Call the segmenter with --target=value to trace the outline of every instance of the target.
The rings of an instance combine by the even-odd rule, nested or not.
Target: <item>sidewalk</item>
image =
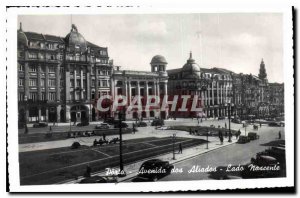
[[[229,143],[227,138],[224,139],[224,143],[225,144],[221,145],[218,137],[211,137],[210,135],[209,139],[208,148],[207,150],[207,144],[205,144],[189,148],[184,149],[182,154],[175,154],[175,160],[173,160],[173,153],[164,154],[159,156],[149,158],[138,161],[134,163],[128,164],[124,166],[124,171],[128,174],[124,177],[120,178],[118,178],[118,182],[123,182],[129,180],[137,175],[139,169],[143,162],[148,160],[151,159],[160,159],[164,161],[168,161],[171,163],[169,164],[177,165],[175,164],[184,160],[192,158],[199,155],[227,146],[237,143],[235,142],[237,141],[234,136],[231,143]],[[85,177],[80,177],[76,180],[70,180],[58,183],[61,184],[72,184],[77,183],[82,179]],[[97,176],[95,175],[104,176],[113,176],[111,175],[107,175],[105,171],[104,171],[92,174],[92,176]],[[112,170],[117,171],[119,170],[119,167],[107,167]],[[196,136],[202,139],[206,139],[206,136]],[[188,136],[191,137],[191,135]]]

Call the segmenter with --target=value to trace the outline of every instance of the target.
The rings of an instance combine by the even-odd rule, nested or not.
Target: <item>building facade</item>
[[[168,85],[168,76],[166,70],[167,62],[165,58],[160,55],[155,55],[150,62],[151,70],[150,72],[144,71],[120,70],[121,67],[115,66],[111,80],[111,90],[113,101],[118,100],[118,96],[122,95],[126,97],[127,102],[123,110],[127,111],[126,115],[126,119],[139,119],[152,118],[159,117],[164,119],[168,117],[168,108],[161,110],[161,104],[164,97],[168,92],[167,83]],[[127,112],[129,106],[136,96],[140,96],[141,109],[135,108]],[[153,105],[148,108],[146,108],[148,100],[150,96],[153,97],[159,97],[160,101],[155,105]],[[117,117],[117,112],[121,109],[117,109],[111,112],[113,117]],[[133,106],[137,104],[132,104]]]
[[[44,121],[51,122],[61,122],[95,120],[102,115],[96,111],[95,105],[97,98],[105,94],[110,94],[110,77],[112,73],[112,66],[109,62],[109,58],[107,49],[88,42],[78,31],[77,27],[73,24],[70,32],[64,37],[50,35],[46,35],[32,32],[23,32],[21,24],[18,33],[18,101],[19,119],[22,123],[26,117],[28,122]]]
[[[284,84],[268,83],[266,68],[263,60],[261,62],[258,76],[250,74],[238,74],[223,68],[201,68],[192,57],[192,52],[182,68],[167,70],[167,62],[164,56],[157,55],[152,58],[149,67],[151,71],[120,70],[120,66],[114,66],[113,61],[109,59],[107,48],[98,46],[86,40],[79,32],[76,26],[72,25],[70,32],[64,37],[23,31],[21,24],[18,33],[18,72],[18,106],[19,122],[36,122],[40,121],[53,122],[73,122],[94,121],[111,117],[116,117],[119,111],[128,109],[133,98],[137,96],[141,97],[142,109],[134,109],[126,113],[126,119],[135,119],[160,117],[164,119],[170,117],[223,117],[231,115],[240,117],[247,116],[263,117],[273,114],[282,114],[284,110]],[[112,100],[103,102],[102,106],[109,107],[109,111],[98,111],[96,107],[98,99],[108,94]],[[166,95],[169,101],[173,101],[175,95],[179,97],[175,111],[170,111],[171,105],[161,108],[164,99]],[[126,96],[127,102],[123,109],[114,109],[113,101],[119,100],[120,95]],[[148,99],[154,96],[160,99],[158,104],[147,107]],[[185,95],[191,96],[186,100],[187,111],[178,111],[183,104]],[[198,111],[191,111],[194,99],[196,100],[195,106]]]

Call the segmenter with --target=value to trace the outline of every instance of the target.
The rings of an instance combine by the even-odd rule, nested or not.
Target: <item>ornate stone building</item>
[[[199,100],[196,107],[200,107],[203,109],[197,112],[193,111],[192,112],[190,108],[187,112],[180,112],[178,111],[172,112],[172,116],[179,117],[213,117],[228,116],[228,104],[233,102],[232,81],[232,72],[225,69],[218,68],[214,68],[210,69],[200,67],[195,61],[192,57],[192,53],[190,53],[190,56],[186,63],[183,67],[178,69],[168,70],[169,79],[168,88],[170,96],[175,95],[191,95],[191,99],[188,101],[187,106],[191,107],[191,103],[196,95]],[[240,99],[236,101],[236,102],[240,102]]]
[[[76,26],[72,25],[71,31],[64,38],[59,36],[47,35],[31,32],[23,32],[21,24],[18,33],[18,97],[19,121],[24,122],[25,116],[29,122],[41,121],[58,122],[78,121],[95,120],[97,116],[101,116],[94,108],[95,102],[97,98],[104,94],[110,94],[110,77],[112,73],[112,67],[109,63],[107,48],[100,47],[89,42],[80,34]]]
[[[124,95],[127,99],[127,103],[125,109],[126,111],[130,103],[135,96],[141,96],[142,109],[140,111],[136,108],[131,111],[128,111],[126,115],[126,119],[135,119],[160,117],[165,119],[168,115],[168,109],[161,110],[161,102],[158,103],[158,105],[151,106],[147,110],[146,106],[149,96],[158,96],[161,101],[168,92],[167,86],[168,80],[168,76],[166,70],[167,62],[165,58],[161,55],[157,55],[152,58],[150,63],[151,67],[151,72],[143,71],[121,70],[119,66],[115,66],[111,80],[111,90],[113,101],[117,100],[118,95]],[[117,112],[121,109],[116,109],[116,111],[112,111],[112,116],[117,117]]]

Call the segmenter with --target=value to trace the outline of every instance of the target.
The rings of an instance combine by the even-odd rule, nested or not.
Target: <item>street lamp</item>
[[[175,160],[175,142],[176,134],[173,134],[172,138],[173,144],[173,160]]]
[[[25,106],[25,132],[23,133],[27,134],[29,131],[28,132],[27,121],[27,108],[28,100],[27,95],[24,96]]]
[[[125,115],[125,112],[123,112],[119,111],[118,115],[119,121],[119,136],[120,142],[119,147],[120,161],[119,159],[120,163],[120,171],[118,175],[120,177],[124,177],[126,176],[126,172],[124,170],[123,160],[122,151],[122,120],[126,120],[124,119]]]

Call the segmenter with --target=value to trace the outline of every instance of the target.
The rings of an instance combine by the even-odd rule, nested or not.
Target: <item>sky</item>
[[[60,36],[64,37],[70,32],[72,23],[76,25],[79,31],[87,41],[103,47],[108,47],[109,58],[114,60],[114,64],[121,66],[121,69],[151,71],[150,62],[153,56],[159,54],[164,56],[168,62],[167,69],[181,68],[189,57],[190,50],[192,51],[193,57],[200,66],[204,68],[220,67],[239,73],[258,75],[261,60],[263,59],[265,63],[269,82],[283,82],[283,27],[282,14],[276,13],[208,13],[204,14],[158,14],[96,15],[22,15],[18,16],[18,22],[22,22],[23,31],[29,31]]]

